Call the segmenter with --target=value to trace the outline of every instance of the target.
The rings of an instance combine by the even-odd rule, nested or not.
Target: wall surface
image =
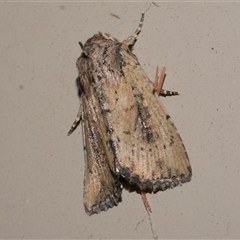
[[[78,41],[84,42],[98,31],[107,32],[122,41],[134,32],[138,25],[141,12],[147,8],[146,3],[107,3],[54,2],[0,3],[0,64],[0,110],[1,114],[0,123],[0,154],[0,238],[96,238],[100,239],[169,238],[239,238],[240,220],[240,163],[239,159],[240,113],[240,69],[239,65],[240,41],[240,3],[174,2],[158,3],[158,7],[154,5],[147,11],[142,31],[135,46],[134,51],[150,79],[154,79],[156,65],[166,66],[168,72],[164,88],[181,92],[180,96],[161,99],[177,127],[183,139],[188,152],[193,170],[192,181],[174,189],[148,196],[153,211],[150,221],[139,195],[123,190],[123,201],[116,207],[100,214],[89,217],[84,213],[83,202],[84,159],[81,127],[68,138],[67,133],[78,111],[79,103],[75,82],[77,76],[76,61],[81,52]]]

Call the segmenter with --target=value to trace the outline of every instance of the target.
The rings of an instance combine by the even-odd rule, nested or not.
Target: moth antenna
[[[153,2],[151,2],[148,8],[145,10],[145,13],[149,10],[152,5],[153,4],[158,7],[160,6],[157,6],[157,4]],[[145,4],[149,4],[149,3],[149,2],[147,3]]]
[[[137,37],[140,33],[142,29],[144,18],[145,13],[144,11],[141,15],[141,16],[140,20],[139,25],[135,32],[125,40],[124,39],[123,43],[129,46],[133,46],[137,40]]]

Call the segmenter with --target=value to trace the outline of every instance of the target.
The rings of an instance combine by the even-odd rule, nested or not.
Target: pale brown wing
[[[148,78],[138,62],[135,56],[122,52],[125,63],[122,68],[124,77],[121,77],[119,84],[115,85],[111,85],[106,83],[102,83],[102,90],[106,96],[114,96],[111,100],[105,103],[104,108],[110,112],[108,119],[109,124],[115,127],[110,137],[112,141],[111,147],[116,157],[116,165],[122,176],[130,185],[134,185],[141,191],[153,192],[162,191],[176,186],[182,183],[190,181],[192,174],[190,163],[184,146],[182,140],[169,116],[166,112],[162,104],[153,92],[153,84]]]
[[[121,201],[121,197],[122,187],[117,177],[113,173],[112,169],[114,164],[112,154],[108,150],[106,138],[103,127],[104,123],[101,115],[98,110],[100,109],[98,105],[98,101],[94,98],[94,94],[87,99],[85,95],[82,96],[83,112],[83,122],[84,140],[85,144],[84,148],[85,152],[85,168],[84,191],[84,204],[86,213],[90,215],[104,211],[117,205]]]

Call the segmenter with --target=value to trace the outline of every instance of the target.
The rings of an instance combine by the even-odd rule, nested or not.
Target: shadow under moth
[[[85,161],[84,196],[84,205],[86,213],[90,215],[101,212],[118,205],[120,201],[123,187],[141,194],[145,206],[148,212],[152,212],[145,193],[156,193],[191,181],[192,172],[189,160],[181,138],[159,99],[158,96],[177,95],[177,92],[163,91],[162,86],[166,75],[164,67],[160,78],[158,74],[158,67],[154,85],[150,80],[142,68],[137,58],[132,51],[133,47],[142,28],[144,17],[143,12],[137,30],[122,43],[109,34],[100,32],[89,38],[84,45],[80,42],[82,52],[76,63],[78,70],[77,84],[80,101],[80,108],[75,121],[68,133],[69,136],[82,121],[83,130]]]

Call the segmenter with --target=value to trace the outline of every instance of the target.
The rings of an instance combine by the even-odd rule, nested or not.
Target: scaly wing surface
[[[87,100],[86,94],[82,96],[83,111],[84,113],[83,118],[83,122],[84,140],[85,144],[84,148],[85,154],[85,168],[84,191],[84,202],[85,210],[90,216],[94,213],[98,213],[101,211],[105,211],[110,208],[117,205],[121,200],[121,196],[122,188],[120,183],[117,177],[113,173],[114,165],[113,161],[113,157],[110,152],[107,145],[105,133],[104,123],[101,115],[99,111],[98,101],[93,93]]]
[[[111,101],[106,101],[102,107],[108,112],[107,121],[110,125],[115,126],[110,135],[112,152],[114,153],[116,161],[116,168],[120,171],[121,175],[129,184],[137,187],[140,191],[153,192],[163,191],[183,183],[190,181],[192,174],[190,163],[184,146],[182,140],[168,114],[160,101],[153,91],[153,84],[148,78],[138,62],[135,56],[127,53],[123,51],[122,54],[125,61],[122,68],[123,72],[123,77],[121,77],[119,84],[102,83],[102,92],[107,96],[115,96]]]

